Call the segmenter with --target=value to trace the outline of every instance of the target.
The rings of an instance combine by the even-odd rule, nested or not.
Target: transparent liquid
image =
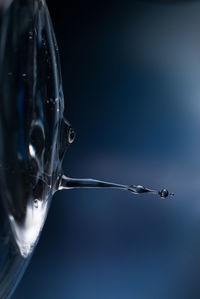
[[[0,78],[1,82],[0,97],[0,132],[1,136],[0,153],[0,184],[1,188],[0,233],[0,298],[6,298],[12,294],[26,267],[37,243],[46,218],[53,194],[58,190],[77,188],[116,188],[130,191],[135,194],[154,193],[163,198],[168,197],[169,193],[165,188],[160,191],[151,190],[140,185],[122,185],[91,179],[72,179],[62,173],[62,161],[66,150],[74,138],[74,133],[69,122],[63,118],[64,104],[58,52],[58,48],[56,42],[47,7],[44,1],[34,1],[14,0],[8,9],[4,12],[1,23],[0,40]]]

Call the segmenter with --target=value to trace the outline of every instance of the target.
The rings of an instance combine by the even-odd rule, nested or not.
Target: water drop
[[[161,190],[157,193],[161,196],[160,197],[164,199],[168,197],[169,196],[174,196],[174,194],[173,193],[169,193],[167,189],[166,190],[165,188]]]

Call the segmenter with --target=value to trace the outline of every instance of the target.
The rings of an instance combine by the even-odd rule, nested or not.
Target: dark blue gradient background
[[[72,123],[77,132],[76,142],[68,150],[64,164],[64,171],[67,175],[75,177],[92,177],[126,184],[140,184],[157,189],[166,187],[175,194],[175,201],[161,200],[152,195],[136,196],[122,191],[100,190],[77,190],[63,191],[55,195],[44,230],[31,262],[13,298],[74,299],[200,299],[200,293],[200,45],[200,2],[191,1],[180,4],[155,1],[123,1],[119,3],[93,1],[93,5],[84,1],[71,3],[59,1],[48,2],[60,50],[65,98],[66,116]]]

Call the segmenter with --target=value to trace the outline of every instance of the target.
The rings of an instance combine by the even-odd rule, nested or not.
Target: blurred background
[[[65,174],[74,177],[90,177],[127,184],[139,184],[159,190],[164,187],[175,193],[175,201],[163,200],[151,195],[135,196],[124,191],[98,190],[74,190],[63,191],[55,195],[42,235],[31,262],[13,298],[83,299],[200,299],[200,293],[200,44],[200,1],[194,1],[93,1],[92,4],[86,1],[57,1],[47,1],[56,34],[60,52],[65,100],[65,115],[73,125],[77,133],[77,139],[67,152],[63,167]]]

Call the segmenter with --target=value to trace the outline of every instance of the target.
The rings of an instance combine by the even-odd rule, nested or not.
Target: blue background
[[[200,154],[200,17],[200,2],[191,1],[180,4],[155,1],[122,1],[118,3],[93,1],[93,5],[84,1],[69,3],[62,1],[48,2],[60,50],[65,100],[65,115],[73,125],[77,133],[77,139],[67,152],[63,167],[65,174],[74,177],[90,177],[127,184],[139,184],[157,189],[165,187],[175,193],[175,201],[162,200],[153,195],[135,196],[124,191],[108,190],[71,190],[59,192],[55,195],[42,235],[31,262],[13,298],[84,299],[200,299]]]

